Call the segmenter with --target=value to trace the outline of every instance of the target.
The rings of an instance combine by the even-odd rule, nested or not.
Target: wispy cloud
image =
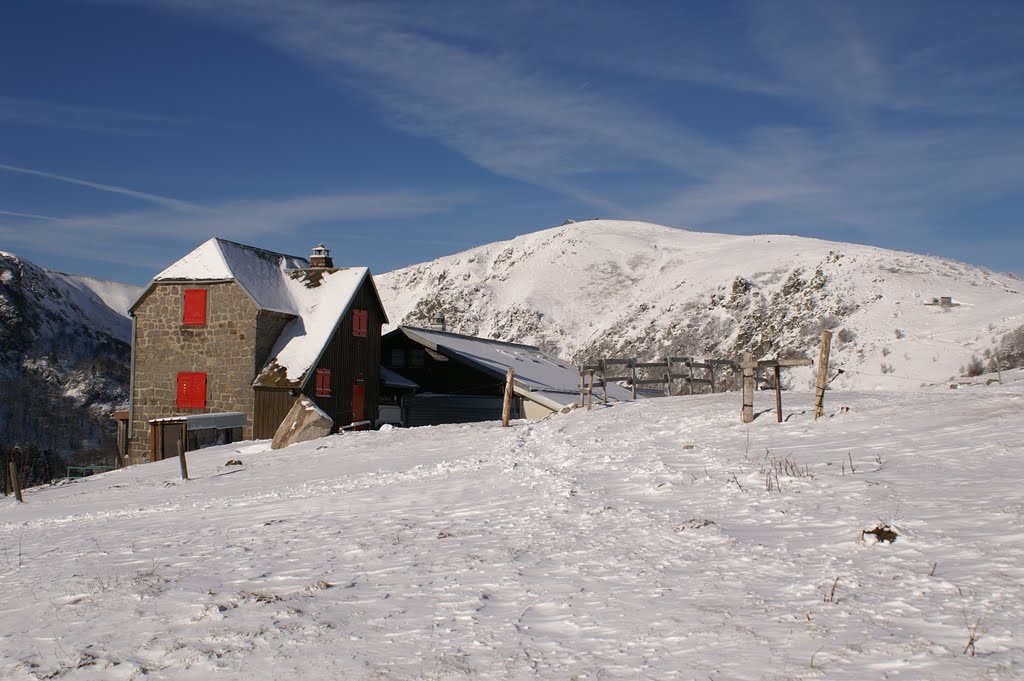
[[[962,136],[949,119],[951,111],[978,112],[978,91],[956,63],[966,60],[988,85],[1015,82],[1016,69],[998,67],[1000,51],[1016,49],[995,16],[967,16],[968,25],[989,37],[993,55],[983,63],[954,40],[935,45],[913,34],[934,13],[930,5],[887,9],[800,3],[782,9],[751,1],[725,11],[657,8],[642,12],[612,4],[581,9],[515,5],[501,8],[442,3],[428,9],[385,3],[339,5],[319,0],[295,0],[285,5],[271,0],[191,0],[186,10],[255,35],[332,76],[341,88],[367,96],[398,128],[437,140],[494,173],[539,185],[611,213],[677,214],[673,223],[716,225],[768,205],[808,220],[874,219],[896,207],[904,217],[943,197],[939,186],[964,192],[963,168],[991,169],[1003,161],[979,161],[974,151],[1012,126]],[[745,116],[727,128],[689,108],[686,89],[671,90],[673,83],[707,87],[708,97],[731,91],[763,98],[731,102],[738,107],[763,104],[782,113]],[[593,176],[631,171],[662,171],[668,180],[661,201],[637,200],[626,187],[593,184]],[[935,117],[906,122],[885,120],[894,112],[911,110]],[[999,104],[1020,103],[1020,88],[1007,88]],[[958,22],[946,20],[944,31],[954,30]]]
[[[1024,110],[1024,66],[1019,58],[1024,10],[1008,2],[969,8],[959,3],[835,4],[800,1],[781,7],[752,0],[700,6],[666,3],[637,9],[633,4],[467,3],[336,3],[323,0],[135,0],[170,11],[183,12],[253,36],[323,72],[348,95],[365,98],[394,127],[439,142],[495,174],[527,182],[575,200],[608,216],[640,216],[680,226],[726,229],[739,223],[784,231],[808,230],[843,237],[852,229],[875,234],[920,233],[962,202],[1024,192],[1024,148],[1017,141]],[[658,178],[656,190],[632,178]]]
[[[0,170],[52,180],[90,188],[105,192],[126,196],[150,203],[180,211],[193,211],[202,210],[199,206],[182,200],[136,190],[115,185],[111,185],[49,172],[17,166],[0,163]]]
[[[0,215],[12,217],[28,218],[33,220],[56,221],[61,218],[32,213],[18,212],[14,211],[0,210]]]
[[[181,123],[180,121],[164,116],[69,104],[43,100],[0,96],[0,124],[16,124],[85,131],[106,134],[137,136],[154,134],[156,130]]]
[[[334,193],[277,199],[231,201],[204,206],[200,210],[185,212],[169,209],[96,215],[81,215],[50,220],[42,228],[35,222],[0,221],[0,242],[61,255],[125,265],[128,252],[134,265],[162,266],[167,264],[169,250],[179,252],[213,236],[258,243],[285,251],[293,250],[295,236],[301,230],[306,234],[324,234],[338,240],[367,238],[365,222],[436,214],[474,199],[469,194],[409,191]]]

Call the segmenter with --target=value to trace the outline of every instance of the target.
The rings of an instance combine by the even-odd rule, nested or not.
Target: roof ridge
[[[211,238],[217,243],[218,248],[223,256],[223,250],[220,244],[226,244],[252,251],[256,251],[271,256],[287,258],[304,261],[308,263],[308,259],[304,257],[275,251],[234,241],[221,237],[216,236]]]

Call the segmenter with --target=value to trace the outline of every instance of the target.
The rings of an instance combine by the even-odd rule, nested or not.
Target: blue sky
[[[367,265],[380,272],[562,223],[596,217],[646,220],[676,227],[737,234],[784,233],[871,244],[949,257],[1024,274],[1024,4],[1006,2],[738,2],[366,2],[311,0],[129,0],[118,2],[17,0],[0,4],[0,248],[48,267],[140,284],[211,235],[302,255],[320,240],[333,249],[338,264]]]

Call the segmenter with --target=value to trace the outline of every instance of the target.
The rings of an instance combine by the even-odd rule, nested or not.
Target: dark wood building
[[[413,426],[500,419],[507,369],[514,369],[512,418],[538,419],[573,408],[579,397],[579,368],[533,346],[457,334],[440,330],[401,326],[382,337],[381,362],[386,369],[408,379],[418,387],[418,393],[401,397],[402,425]],[[615,400],[630,399],[630,392],[614,385],[608,387],[608,398]]]
[[[133,331],[129,460],[135,463],[174,455],[176,438],[185,437],[189,415],[235,412],[245,415],[242,438],[271,438],[299,395],[306,395],[334,420],[335,429],[362,422],[375,425],[378,414],[380,328],[387,320],[370,272],[365,268],[336,268],[322,244],[313,250],[312,261],[213,238],[158,274],[132,307]]]

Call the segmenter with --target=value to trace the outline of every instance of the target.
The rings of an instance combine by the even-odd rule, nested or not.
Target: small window
[[[423,368],[425,365],[426,354],[422,348],[415,348],[410,351],[409,356],[409,366],[412,368]]]
[[[206,392],[207,374],[202,372],[178,372],[177,377],[176,408],[206,408]]]
[[[331,376],[331,369],[316,369],[316,396],[321,397],[328,397],[332,396]]]
[[[352,315],[353,317],[353,336],[360,337],[368,337],[368,311],[364,309],[353,309]]]
[[[397,368],[401,368],[405,366],[405,350],[401,348],[393,348],[391,351],[391,362],[390,366]]]
[[[207,322],[207,291],[203,289],[185,289],[183,296],[183,324],[191,326],[205,326]]]

